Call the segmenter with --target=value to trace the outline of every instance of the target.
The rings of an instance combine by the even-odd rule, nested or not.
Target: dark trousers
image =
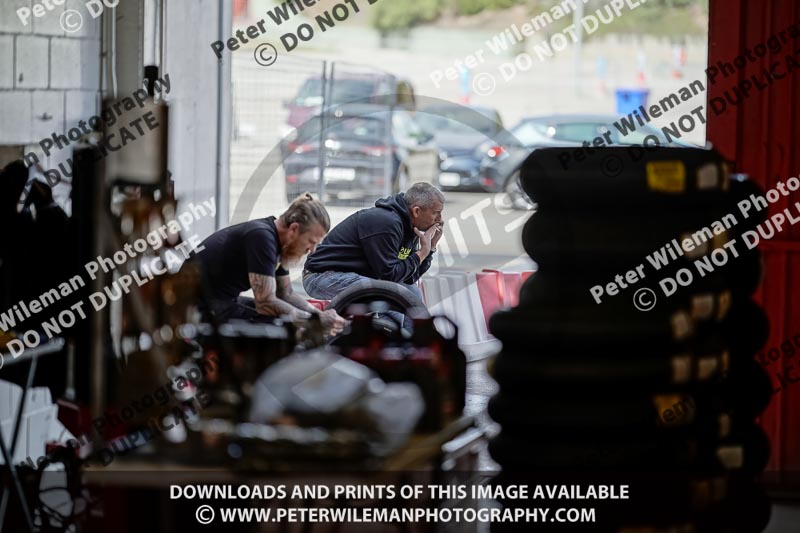
[[[267,323],[273,323],[276,318],[261,314],[256,311],[254,299],[249,297],[244,297],[240,296],[235,300],[226,301],[222,300],[215,300],[210,303],[210,309],[216,319],[222,322],[234,319],[247,320],[252,322]]]

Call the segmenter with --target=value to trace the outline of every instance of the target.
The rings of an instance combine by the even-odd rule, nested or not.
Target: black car
[[[620,117],[605,115],[554,115],[525,118],[510,130],[509,141],[499,146],[495,143],[486,143],[480,150],[485,154],[480,165],[481,180],[493,191],[505,191],[509,195],[511,205],[519,209],[532,209],[536,204],[523,192],[519,180],[519,172],[522,164],[534,149],[545,147],[580,147],[586,141],[590,142],[598,136],[609,136],[614,145],[630,146],[641,145],[646,137],[653,135],[657,137],[662,145],[670,144],[662,132],[649,126],[641,126],[626,135],[622,135],[613,125]],[[692,146],[686,142],[672,141],[671,146]]]
[[[433,136],[419,127],[410,112],[403,110],[390,110],[383,106],[358,104],[335,107],[324,114],[315,116],[300,126],[294,136],[282,143],[287,200],[291,200],[304,191],[324,192],[323,201],[362,199],[369,200],[404,190],[413,181],[433,181],[438,173],[438,150],[432,141]]]
[[[478,148],[488,141],[492,141],[503,129],[501,116],[497,110],[480,106],[465,106],[454,104],[441,104],[426,107],[416,113],[417,120],[424,129],[433,133],[440,152],[440,171],[437,184],[444,190],[455,190],[459,189],[485,191],[488,187],[480,179],[480,164],[484,154]]]

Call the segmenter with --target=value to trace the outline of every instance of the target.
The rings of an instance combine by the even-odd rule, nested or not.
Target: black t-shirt
[[[250,290],[249,273],[261,274],[272,277],[290,275],[279,263],[281,246],[275,225],[275,216],[263,219],[253,220],[228,227],[214,233],[202,242],[204,249],[197,254],[197,258],[201,263],[203,271],[203,278],[207,298],[214,300],[235,300],[242,291]]]

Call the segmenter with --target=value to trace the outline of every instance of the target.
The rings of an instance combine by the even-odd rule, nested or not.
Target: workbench
[[[199,500],[171,500],[168,493],[171,485],[205,484],[222,485],[321,485],[347,484],[380,485],[471,483],[480,481],[475,479],[478,455],[486,442],[484,431],[476,427],[473,417],[463,417],[452,421],[437,433],[413,435],[401,449],[377,462],[330,465],[330,469],[321,468],[321,463],[284,463],[280,469],[245,471],[230,465],[220,467],[131,455],[118,457],[107,466],[91,466],[83,470],[83,483],[95,491],[100,491],[105,499],[111,498],[115,500],[105,511],[108,520],[103,527],[113,527],[114,533],[139,532],[144,528],[150,533],[173,532],[170,525],[188,521],[196,527],[194,512]],[[353,502],[340,500],[322,501],[265,500],[268,506],[296,506],[299,502],[303,507],[336,506],[352,506]],[[302,531],[341,531],[341,524],[302,524]],[[435,531],[435,525],[418,524],[416,529],[396,524],[387,531]],[[402,504],[403,500],[376,500],[367,506],[382,507]],[[145,517],[137,508],[141,505],[159,510],[157,528],[151,511]],[[294,531],[297,524],[274,524],[281,531]],[[380,524],[366,524],[368,531],[384,531]],[[233,524],[226,524],[226,531],[232,531]],[[433,502],[429,505],[441,505],[445,502]]]

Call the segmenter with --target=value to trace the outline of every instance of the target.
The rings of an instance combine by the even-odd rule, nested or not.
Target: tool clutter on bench
[[[490,454],[504,469],[497,482],[629,483],[629,501],[590,502],[597,510],[597,531],[635,531],[761,532],[769,521],[770,503],[754,479],[767,466],[769,442],[754,420],[767,407],[772,392],[768,377],[752,358],[768,337],[768,318],[750,298],[761,279],[761,258],[757,249],[749,250],[737,237],[763,220],[765,213],[744,218],[737,211],[738,200],[760,192],[756,184],[729,173],[728,166],[715,151],[663,147],[634,162],[623,148],[598,149],[596,159],[564,172],[559,162],[560,148],[536,150],[522,168],[522,185],[540,207],[523,229],[523,245],[540,269],[522,287],[519,307],[493,315],[489,328],[504,344],[491,370],[501,390],[489,403],[489,415],[503,426],[501,432],[490,444]],[[674,246],[675,256],[665,253],[664,245]],[[666,254],[660,263],[653,254]]]
[[[322,327],[314,319],[296,324],[279,320],[272,324],[256,324],[238,321],[181,328],[176,341],[186,344],[184,362],[173,361],[175,374],[201,376],[201,380],[191,379],[194,404],[183,402],[181,407],[189,416],[179,415],[189,432],[181,445],[159,442],[159,457],[190,457],[197,461],[254,469],[273,469],[279,461],[358,461],[386,455],[400,448],[412,432],[426,433],[437,432],[463,415],[466,393],[466,357],[457,344],[457,327],[446,318],[422,314],[414,319],[413,334],[399,327],[387,327],[387,314],[376,312],[386,307],[377,302],[371,305],[353,305],[348,311],[353,320],[341,335],[320,345]],[[202,350],[192,352],[191,346],[202,346]]]
[[[345,356],[372,369],[386,382],[413,382],[420,387],[425,401],[426,409],[417,427],[418,431],[434,431],[442,428],[449,421],[461,416],[465,404],[466,392],[466,356],[458,345],[457,325],[445,317],[431,317],[425,312],[413,319],[413,333],[407,338],[400,327],[386,328],[381,326],[380,320],[391,319],[388,314],[378,320],[365,304],[352,305],[347,315],[352,315],[352,320],[348,333],[334,342]]]

